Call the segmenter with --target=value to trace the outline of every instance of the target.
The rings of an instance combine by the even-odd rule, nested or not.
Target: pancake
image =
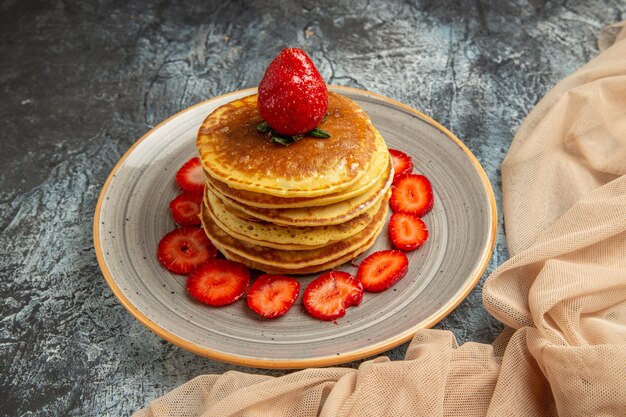
[[[231,205],[224,205],[225,210],[228,212],[228,215],[236,217],[245,221],[252,222],[263,222],[259,219],[242,211],[239,209]],[[207,192],[211,192],[209,187],[205,185],[205,195]]]
[[[210,176],[232,188],[287,198],[300,197],[308,198],[341,192],[355,184],[367,171],[374,158],[377,148],[377,134],[367,114],[352,100],[333,92],[328,92],[329,115],[320,127],[332,135],[327,139],[306,137],[288,146],[272,143],[267,136],[257,132],[256,127],[262,121],[257,108],[257,95],[247,96],[220,107],[206,118],[199,130],[196,143],[199,157],[204,169]]]
[[[344,223],[337,225],[314,227],[300,227],[280,226],[263,221],[252,222],[238,217],[230,213],[221,200],[207,189],[204,202],[207,208],[207,212],[218,227],[234,238],[247,243],[283,250],[309,250],[325,246],[350,237],[364,229],[370,222],[380,207],[379,203],[366,212]]]
[[[381,224],[379,231],[362,246],[351,252],[339,258],[320,265],[316,265],[295,269],[287,269],[265,264],[260,262],[252,261],[246,259],[232,252],[227,249],[216,246],[225,257],[230,260],[246,264],[249,268],[257,269],[272,274],[286,274],[295,275],[310,274],[334,268],[359,256],[370,248],[374,243],[377,237],[385,224]]]
[[[297,270],[309,267],[327,264],[353,253],[379,234],[382,226],[385,222],[388,209],[388,200],[390,192],[387,192],[379,209],[370,222],[362,231],[348,238],[317,249],[297,251],[287,250],[279,250],[256,245],[247,244],[236,239],[224,232],[212,219],[205,204],[202,204],[201,217],[204,230],[211,241],[219,248],[223,249],[244,259],[243,263],[248,265],[247,261],[287,270]]]
[[[268,209],[249,206],[242,204],[223,195],[209,184],[206,186],[227,206],[231,206],[252,217],[275,224],[287,226],[312,226],[333,225],[343,223],[352,219],[367,211],[384,197],[393,179],[393,170],[389,156],[388,161],[386,175],[380,177],[374,185],[364,193],[353,198],[326,206],[318,207],[308,207],[284,209]]]
[[[368,167],[366,172],[357,182],[347,189],[343,191],[322,196],[310,198],[302,197],[285,198],[267,194],[263,194],[232,188],[225,183],[214,178],[205,172],[206,181],[221,194],[229,198],[245,205],[260,208],[272,208],[276,209],[305,207],[324,206],[346,200],[364,193],[365,191],[373,186],[381,176],[385,174],[387,168],[389,156],[388,150],[382,137],[376,130],[377,140],[377,148],[372,162]]]

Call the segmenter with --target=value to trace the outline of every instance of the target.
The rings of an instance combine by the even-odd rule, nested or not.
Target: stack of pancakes
[[[393,169],[385,142],[362,109],[350,99],[329,91],[329,105],[327,118],[320,127],[332,135],[327,139],[306,137],[287,146],[270,142],[270,136],[258,132],[256,128],[262,121],[257,109],[257,96],[253,95],[234,101],[215,110],[204,121],[197,136],[197,148],[206,178],[205,194],[201,214],[203,228],[210,239],[226,258],[243,263],[250,267],[270,273],[306,274],[332,268],[358,256],[372,245],[385,223]]]

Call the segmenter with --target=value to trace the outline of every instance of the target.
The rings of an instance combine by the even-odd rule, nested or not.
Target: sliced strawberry
[[[188,278],[186,287],[188,292],[192,297],[201,302],[216,307],[231,304],[243,296],[250,282],[250,274],[247,268],[243,264],[223,259],[213,259],[200,266],[191,273]]]
[[[372,253],[362,261],[357,272],[357,277],[361,282],[365,290],[371,292],[380,292],[389,288],[405,276],[408,270],[408,259],[405,253],[397,250],[385,250]]]
[[[158,244],[157,256],[162,265],[170,271],[177,274],[183,275],[187,275],[199,265],[215,257],[217,253],[217,249],[213,246],[207,237],[203,229],[194,227],[176,229],[165,235]]]
[[[399,213],[393,213],[389,222],[389,231],[394,247],[403,251],[411,251],[416,249],[426,242],[428,235],[428,230],[424,222],[417,216],[413,214],[397,212]]]
[[[323,320],[332,320],[344,316],[348,307],[353,306],[358,306],[362,300],[363,292],[363,286],[355,277],[348,273],[340,271],[330,271],[323,274],[308,285],[305,290],[303,297],[304,306],[307,312],[314,317]]]
[[[394,182],[402,175],[411,173],[413,169],[413,165],[411,157],[404,153],[398,150],[392,149],[388,149],[392,159],[394,171]]]
[[[284,315],[293,306],[299,295],[300,289],[300,284],[298,280],[286,276],[263,274],[251,286],[247,295],[247,302],[249,307],[258,314],[266,318],[275,318]]]
[[[429,180],[424,175],[410,174],[403,174],[394,183],[390,200],[391,209],[395,212],[402,212],[414,214],[421,218],[432,209],[434,201],[432,188]]]
[[[201,222],[199,216],[201,206],[201,202],[203,197],[202,193],[192,192],[186,192],[173,199],[170,203],[169,208],[176,223],[181,226],[198,226]]]
[[[195,157],[185,163],[179,170],[176,175],[176,181],[183,190],[193,192],[202,192],[204,187],[205,182],[203,169],[199,158]]]
[[[258,108],[261,116],[276,132],[287,135],[293,135],[302,134],[315,128],[323,119],[328,109],[328,93],[326,84],[315,66],[305,52],[297,48],[286,48],[276,57],[268,67],[258,87]]]

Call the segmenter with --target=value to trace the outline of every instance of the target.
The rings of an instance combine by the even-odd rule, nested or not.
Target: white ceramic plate
[[[410,339],[416,330],[433,326],[455,308],[477,283],[487,265],[494,245],[496,229],[496,209],[494,196],[487,177],[476,159],[460,140],[430,118],[398,102],[369,92],[343,87],[330,87],[335,91],[348,96],[363,107],[390,147],[404,151],[413,157],[416,172],[423,173],[431,180],[435,195],[434,209],[424,218],[430,232],[429,241],[416,251],[409,253],[410,269],[406,277],[389,290],[378,294],[365,293],[362,303],[334,323],[315,320],[306,314],[299,300],[288,314],[276,320],[265,320],[255,315],[243,300],[223,308],[212,308],[196,302],[186,294],[184,277],[171,274],[160,265],[156,257],[156,249],[160,238],[175,227],[168,210],[168,203],[180,192],[174,180],[177,169],[187,160],[195,155],[195,142],[197,130],[204,118],[214,109],[232,100],[255,93],[254,89],[240,91],[211,99],[178,113],[151,130],[134,144],[116,165],[103,187],[96,209],[94,224],[94,238],[97,257],[104,276],[114,293],[131,314],[164,339],[200,355],[235,364],[265,368],[295,368],[333,365],[373,355],[394,347]],[[390,248],[386,228],[366,255],[377,250]],[[317,275],[300,277],[304,288]],[[357,269],[347,263],[340,269],[355,273]]]

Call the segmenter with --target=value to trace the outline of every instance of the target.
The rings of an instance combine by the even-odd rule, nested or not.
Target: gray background
[[[413,106],[442,123],[462,139],[482,163],[493,184],[500,211],[498,241],[487,274],[507,257],[502,220],[499,167],[517,127],[534,104],[556,83],[597,54],[596,36],[604,25],[620,21],[626,9],[624,0],[566,2],[522,1],[464,1],[371,2],[367,1],[263,2],[77,1],[0,1],[0,251],[0,415],[124,416],[197,375],[234,370],[282,375],[285,371],[265,371],[233,366],[198,357],[160,339],[131,317],[112,295],[97,266],[91,232],[94,209],[101,186],[117,160],[144,133],[169,115],[210,97],[258,84],[269,61],[285,46],[299,46],[309,53],[327,82],[374,91]],[[452,330],[460,341],[491,342],[500,331],[500,324],[488,315],[480,303],[483,278],[467,299],[436,328]],[[386,353],[395,360],[403,357],[406,344]]]

